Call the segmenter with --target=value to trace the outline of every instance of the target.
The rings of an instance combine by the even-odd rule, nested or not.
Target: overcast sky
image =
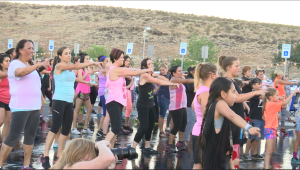
[[[199,15],[216,16],[225,18],[240,19],[250,21],[255,21],[271,23],[275,23],[300,26],[299,11],[300,1],[18,1],[24,3],[30,3],[52,5],[50,4],[59,5],[96,5],[117,6],[126,8],[137,8],[144,9],[161,10],[180,13],[191,13]]]

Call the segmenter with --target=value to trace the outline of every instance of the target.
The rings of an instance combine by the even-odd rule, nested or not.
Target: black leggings
[[[122,110],[124,106],[121,104],[115,101],[112,101],[106,104],[106,108],[110,117],[111,127],[111,131],[116,135],[118,134],[121,129]]]
[[[65,136],[69,135],[70,132],[73,119],[73,104],[65,101],[57,100],[53,100],[53,109],[52,124],[51,129],[50,131],[56,134],[62,126],[61,133],[61,134]]]
[[[49,91],[45,88],[41,88],[44,99],[46,97],[50,100],[49,107],[52,107],[52,94],[51,90]]]
[[[156,114],[155,116],[155,108],[154,106],[151,108],[137,107],[138,114],[138,118],[140,122],[140,125],[136,134],[134,138],[134,141],[138,143],[140,142],[144,135],[145,135],[145,139],[146,141],[150,141],[153,128],[154,128]]]
[[[173,128],[170,133],[174,135],[176,135],[178,131],[183,132],[185,131],[185,129],[187,122],[187,115],[186,108],[182,108],[178,110],[173,110],[168,112],[172,115],[171,116],[173,121],[173,126],[174,124]]]
[[[159,110],[158,105],[157,96],[155,93],[154,98],[155,107],[154,105],[155,109],[155,122],[158,122],[159,116]]]
[[[98,92],[95,86],[91,86],[93,87],[90,87],[90,99],[92,106],[95,104],[98,93]]]

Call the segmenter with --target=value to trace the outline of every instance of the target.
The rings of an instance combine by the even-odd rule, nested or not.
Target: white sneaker
[[[53,148],[58,148],[58,143],[54,142],[53,144]]]
[[[82,134],[83,133],[93,134],[95,132],[91,131],[88,127],[85,131],[85,129],[82,130]]]
[[[74,134],[79,135],[80,133],[77,129],[76,127],[75,129],[71,131],[71,134]]]

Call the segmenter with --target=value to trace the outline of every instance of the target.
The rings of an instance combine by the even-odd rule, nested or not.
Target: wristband
[[[253,127],[254,126],[252,126],[249,124],[247,124],[245,128],[246,131],[248,132],[249,129]]]

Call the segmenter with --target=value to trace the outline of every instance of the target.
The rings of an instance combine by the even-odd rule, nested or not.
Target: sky
[[[274,23],[290,25],[300,26],[300,19],[298,18],[299,14],[300,1],[13,1],[11,2],[30,3],[48,5],[92,5],[102,5],[129,8],[149,9],[154,10],[160,10],[172,12],[191,14],[213,16],[224,18],[239,19],[249,21],[254,21],[270,23]]]

